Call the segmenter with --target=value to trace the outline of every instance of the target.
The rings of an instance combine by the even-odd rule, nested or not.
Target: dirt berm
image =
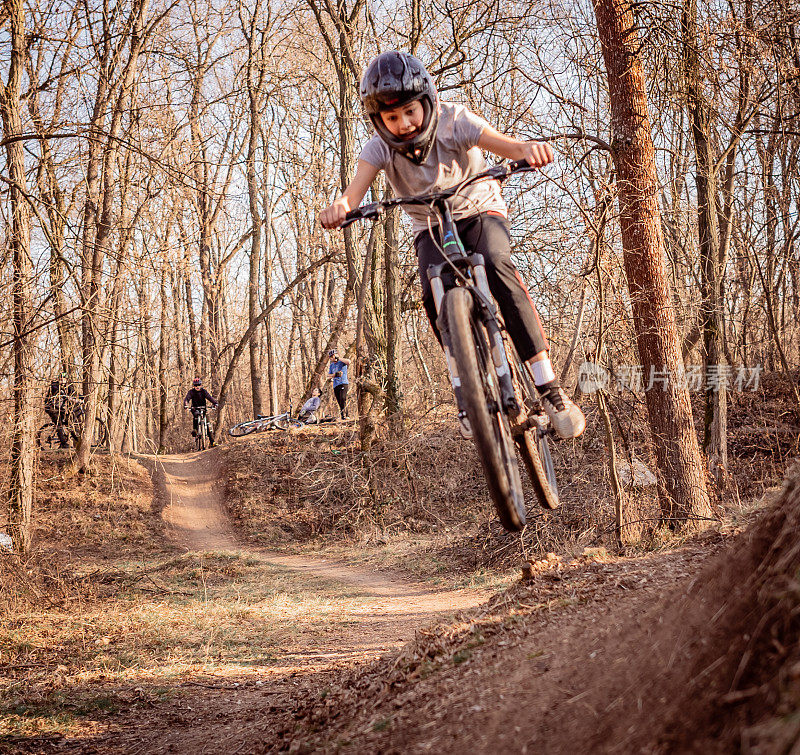
[[[640,559],[541,574],[537,583],[508,594],[503,603],[449,632],[423,637],[402,657],[342,680],[334,694],[297,712],[284,733],[285,746],[325,747],[364,752],[532,752],[541,753],[611,752],[800,753],[800,470],[796,467],[772,505],[744,532],[708,560],[690,542],[682,554],[667,558],[654,554],[646,570]],[[667,589],[657,589],[660,569],[683,575]],[[615,599],[607,593],[610,582],[619,588]],[[585,587],[594,568],[593,588]]]

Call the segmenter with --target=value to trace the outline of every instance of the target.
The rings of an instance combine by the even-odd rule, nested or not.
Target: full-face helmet
[[[199,377],[195,377],[192,382],[193,387],[199,387],[202,385],[202,381]]]
[[[427,159],[434,141],[439,119],[438,94],[432,78],[419,60],[410,54],[397,51],[387,51],[373,58],[364,72],[360,86],[360,95],[364,108],[380,138],[392,149],[406,157],[415,164],[420,165]],[[395,136],[385,127],[380,113],[406,104],[416,100],[422,104],[424,115],[420,131],[413,139],[405,140]]]

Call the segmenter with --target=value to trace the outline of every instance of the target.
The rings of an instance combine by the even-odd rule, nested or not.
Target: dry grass
[[[85,717],[114,712],[142,684],[159,699],[174,693],[178,679],[246,675],[301,663],[303,655],[323,646],[331,633],[340,633],[366,610],[364,605],[372,599],[363,589],[289,571],[246,554],[212,553],[114,564],[113,568],[97,569],[82,576],[96,586],[96,592],[62,605],[42,606],[4,615],[0,622],[0,735],[56,731],[77,733]]]
[[[515,569],[521,558],[535,559],[550,551],[572,557],[588,546],[615,547],[614,516],[604,435],[591,396],[584,399],[588,428],[580,440],[552,443],[562,507],[548,514],[529,499],[528,526],[521,536],[504,532],[497,522],[474,448],[458,436],[453,416],[427,415],[411,420],[405,437],[391,436],[385,426],[368,456],[360,453],[355,430],[336,427],[307,429],[287,434],[267,434],[239,440],[227,449],[228,497],[231,511],[253,542],[292,548],[341,549],[349,557],[367,559],[378,565],[409,569],[414,575],[434,579],[441,571],[464,579],[474,572]],[[787,378],[769,375],[758,392],[730,393],[730,451],[733,489],[726,493],[719,509],[724,527],[741,519],[745,524],[765,491],[780,481],[790,460],[797,452],[800,433]],[[632,456],[654,468],[644,402],[628,393],[613,396],[612,407],[618,454],[624,459]],[[642,526],[642,543],[635,551],[675,546],[674,535],[663,531],[654,487],[632,489],[633,516]],[[699,424],[703,409],[697,395],[695,411]]]
[[[76,476],[70,472],[69,455],[58,452],[41,456],[37,476],[38,492],[33,520],[33,550],[60,554],[64,557],[114,557],[163,551],[163,525],[158,507],[153,501],[149,473],[134,460],[100,453],[95,455],[90,473]]]

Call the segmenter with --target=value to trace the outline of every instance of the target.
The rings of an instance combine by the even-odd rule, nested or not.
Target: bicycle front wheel
[[[508,531],[519,531],[524,527],[526,519],[523,491],[509,421],[502,409],[500,394],[485,330],[474,314],[472,294],[464,288],[454,288],[447,292],[443,305],[452,350],[461,384],[462,397],[489,489],[501,522]]]

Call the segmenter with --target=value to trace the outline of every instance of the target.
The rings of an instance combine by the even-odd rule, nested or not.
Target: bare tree
[[[27,551],[31,541],[31,523],[34,486],[34,387],[32,371],[32,336],[29,332],[33,309],[32,293],[33,267],[30,252],[31,229],[27,195],[23,142],[13,138],[22,136],[21,91],[26,51],[25,12],[22,0],[6,0],[5,7],[10,29],[10,56],[7,81],[0,84],[0,108],[2,115],[8,174],[5,181],[9,187],[12,220],[9,235],[13,277],[13,352],[14,368],[13,381],[14,403],[11,454],[11,471],[8,491],[9,519],[12,540],[15,548],[21,552]]]
[[[654,150],[648,113],[644,73],[639,56],[639,40],[630,0],[594,0],[596,22],[608,79],[613,155],[616,173],[623,251],[641,363],[649,384],[646,394],[650,427],[658,460],[662,490],[662,516],[675,528],[694,529],[711,515],[705,474],[694,429],[671,293],[665,263]]]

